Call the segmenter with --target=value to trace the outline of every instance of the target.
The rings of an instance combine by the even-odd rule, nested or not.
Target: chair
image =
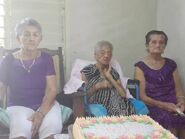
[[[130,92],[133,97],[132,99],[130,98],[129,100],[133,105],[135,107],[135,111],[137,115],[146,115],[150,112],[149,111],[145,103],[141,100],[140,101],[139,86],[139,80],[135,80],[129,79],[127,82],[127,88],[128,88]]]
[[[87,100],[88,100],[87,94],[88,93],[84,91],[83,87],[78,90],[79,92],[74,93],[73,97],[74,97],[73,101],[74,105],[73,110],[76,115],[76,117],[87,116],[99,117],[103,116],[107,116],[108,113],[106,108],[101,104],[89,104]],[[136,114],[139,115],[146,115],[150,112],[149,111],[147,107],[144,102],[140,100],[139,95],[139,82],[138,80],[130,79],[127,82],[127,87],[132,95],[133,95],[133,98],[128,98],[128,99],[133,106],[134,106]],[[84,109],[83,113],[79,113],[80,112],[74,109],[81,107],[80,106],[81,104],[83,106],[81,106]],[[78,102],[80,101],[80,97],[82,97],[81,100],[83,102]],[[75,100],[77,99],[78,101]],[[75,113],[76,111],[77,113]]]
[[[140,99],[139,90],[139,80],[129,79],[128,78],[127,85],[126,87],[129,89],[130,94],[136,99],[139,100]]]
[[[45,52],[52,56],[54,63],[56,73],[57,81],[58,96],[57,100],[64,99],[64,101],[66,96],[63,93],[63,89],[65,81],[64,74],[64,68],[62,51],[62,47],[58,47],[57,49],[53,50],[52,50],[45,48],[41,48],[39,49],[43,52]],[[19,50],[20,50],[20,48],[10,49],[6,49],[1,47],[0,50],[0,58],[3,58],[6,54],[13,53]],[[3,103],[1,104],[0,105],[1,108],[6,108],[6,95],[2,97],[5,99],[3,99]],[[62,96],[65,98],[60,98],[60,96]],[[2,137],[0,134],[0,138]]]
[[[87,93],[84,88],[86,87],[83,86],[79,88],[77,93],[83,95],[80,97],[83,97],[83,101],[85,116],[91,116],[96,117],[107,116],[108,113],[106,108],[101,104],[89,104],[87,100],[88,100]],[[132,103],[134,99],[139,100],[139,81],[137,80],[132,79],[128,79],[126,87],[127,87],[127,88],[130,92],[133,97],[134,98],[129,98],[129,99]],[[79,95],[77,96],[74,95],[75,99],[77,97],[79,97]]]
[[[92,113],[91,108],[93,108],[95,104],[88,104],[87,102],[87,98],[86,93],[83,88],[82,86],[83,82],[81,79],[80,72],[81,69],[87,65],[95,63],[95,61],[89,61],[81,59],[76,59],[73,66],[70,79],[65,85],[64,88],[64,92],[67,94],[71,94],[73,101],[73,111],[75,119],[77,117],[87,116],[86,115],[86,114],[91,115],[97,115],[94,113]],[[136,88],[135,88],[138,82],[139,81],[132,80],[124,77],[120,66],[118,62],[116,60],[112,60],[111,63],[112,66],[117,70],[120,75],[123,86],[126,88],[126,94],[128,98],[132,98],[131,94],[130,96],[130,91],[134,94],[132,95],[140,94],[137,92],[136,94]],[[104,108],[100,105],[96,104],[101,110],[101,112],[104,111],[103,115],[104,114],[106,113]],[[94,111],[101,115],[102,116],[101,113],[97,112],[100,111],[97,109],[98,111]],[[126,85],[128,81],[128,85],[126,87]],[[137,91],[139,91],[138,89]]]

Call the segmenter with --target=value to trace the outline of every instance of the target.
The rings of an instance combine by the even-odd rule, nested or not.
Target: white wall
[[[184,88],[185,90],[185,60],[184,62],[185,56],[184,57],[185,53],[185,1],[183,0],[177,0],[179,1],[171,0],[158,0],[157,19],[157,28],[166,32],[169,38],[169,42],[165,52],[165,55],[169,57],[174,59],[177,63],[181,78]]]
[[[107,40],[113,43],[114,47],[114,56],[120,63],[126,76],[133,77],[134,63],[139,59],[145,55],[144,37],[147,31],[156,28],[156,7],[157,3],[156,0],[94,0],[67,0],[67,5],[66,9],[67,13],[66,19],[67,23],[67,35],[66,58],[67,78],[71,70],[72,64],[76,58],[93,59],[93,50],[94,44],[98,41],[103,40]]]

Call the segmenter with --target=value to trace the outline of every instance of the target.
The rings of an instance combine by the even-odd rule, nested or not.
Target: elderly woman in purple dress
[[[21,50],[11,55],[7,55],[3,60],[1,64],[0,71],[0,84],[1,88],[5,88],[9,87],[8,104],[7,111],[10,117],[10,139],[29,139],[33,137],[38,133],[40,139],[53,139],[53,135],[61,132],[62,126],[60,107],[58,102],[54,101],[57,94],[56,89],[56,76],[53,62],[52,57],[47,54],[43,52],[39,51],[38,47],[42,39],[42,30],[40,24],[35,20],[31,18],[26,18],[16,25],[15,30],[17,39],[20,45]]]
[[[150,112],[149,115],[160,124],[165,128],[168,129],[180,139],[185,139],[185,117],[179,114],[184,112],[185,108],[184,93],[181,84],[177,68],[177,64],[171,59],[162,56],[163,53],[167,44],[168,38],[166,34],[162,31],[153,30],[148,32],[146,36],[146,47],[148,54],[143,60],[135,64],[135,79],[138,79],[140,82],[140,96],[143,101],[147,104]]]

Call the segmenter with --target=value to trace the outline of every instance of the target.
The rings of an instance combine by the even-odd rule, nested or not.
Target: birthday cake
[[[77,118],[73,126],[73,135],[74,139],[176,139],[176,138],[172,133],[165,129],[152,119],[148,116],[145,115],[141,116],[134,115],[130,116],[110,117],[93,117],[81,118]]]

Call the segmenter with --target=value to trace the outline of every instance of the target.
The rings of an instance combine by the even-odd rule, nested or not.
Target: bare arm
[[[52,76],[47,76],[46,79],[47,82],[46,87],[45,95],[42,101],[42,103],[39,109],[39,111],[36,111],[34,115],[31,117],[32,123],[33,121],[32,128],[32,136],[36,136],[35,135],[38,131],[42,122],[42,121],[44,117],[52,107],[54,103],[57,93],[56,84],[56,76],[54,75],[50,75]]]
[[[175,81],[175,86],[177,101],[177,106],[181,109],[179,110],[184,111],[185,109],[185,105],[184,107],[185,103],[184,98],[185,100],[184,94],[181,83],[179,75],[177,68],[173,73],[174,83]]]
[[[47,83],[45,95],[43,99],[42,103],[39,109],[44,115],[47,114],[48,111],[50,110],[54,103],[57,93],[56,77],[55,75],[50,75],[52,76],[47,76],[46,79],[47,79]]]
[[[150,97],[146,95],[145,89],[145,85],[146,83],[143,71],[140,68],[136,67],[135,66],[135,71],[134,78],[140,81],[140,96],[141,98],[146,104],[158,107],[166,110],[172,112],[176,112],[176,105],[172,103],[164,102],[153,99]]]

